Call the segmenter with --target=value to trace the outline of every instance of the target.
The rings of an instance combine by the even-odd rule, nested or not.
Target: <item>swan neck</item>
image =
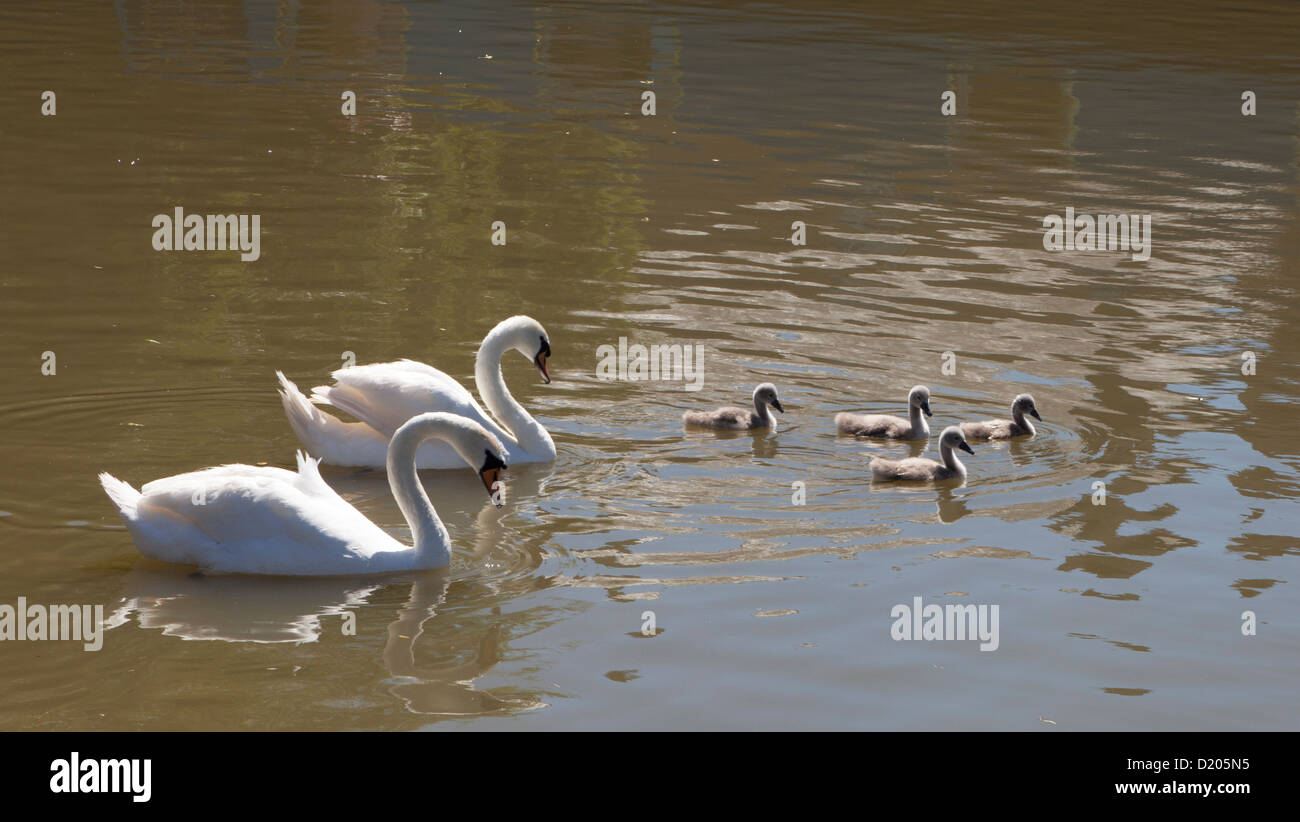
[[[416,556],[434,566],[447,565],[450,559],[449,537],[418,477],[416,466],[416,452],[420,444],[435,433],[426,426],[405,425],[396,432],[389,445],[386,464],[391,491],[413,535]]]
[[[948,443],[944,442],[940,446],[942,460],[946,468],[950,471],[959,474],[965,474],[965,469],[963,464],[961,463],[954,450]]]
[[[1012,411],[1014,423],[1023,431],[1030,434],[1036,433],[1034,427],[1024,414],[1023,410],[1017,405],[1013,405]]]
[[[929,427],[921,408],[917,405],[909,405],[909,410],[910,424],[914,435],[919,431],[924,436],[929,436]]]
[[[505,438],[529,453],[554,453],[553,441],[543,427],[516,401],[507,388],[501,370],[500,359],[512,347],[505,331],[498,327],[485,337],[476,357],[475,378],[480,395],[486,407],[507,430]]]

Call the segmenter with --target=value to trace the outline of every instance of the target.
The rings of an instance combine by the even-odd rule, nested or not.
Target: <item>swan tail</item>
[[[311,402],[283,373],[276,371],[280,384],[279,392],[286,416],[297,438],[309,453],[333,465],[380,467],[386,466],[388,439],[364,422],[346,422],[322,410]]]
[[[278,390],[286,416],[295,434],[301,443],[310,451],[317,454],[321,454],[325,451],[323,439],[330,431],[331,425],[342,425],[342,422],[321,412],[301,392],[282,372],[277,370],[276,374],[281,386]],[[300,459],[299,464],[300,470],[303,464]]]
[[[321,459],[313,457],[303,450],[297,450],[296,455],[299,478],[296,484],[300,490],[310,495],[317,496],[322,495],[332,497],[337,496],[323,478],[320,472]]]
[[[117,508],[124,520],[131,521],[137,517],[138,503],[141,498],[142,494],[127,483],[114,477],[106,472],[101,472],[98,477],[106,493]]]
[[[365,422],[373,428],[383,431],[389,438],[395,432],[396,427],[389,429],[374,418],[373,410],[368,404],[364,394],[348,386],[318,386],[313,389],[312,402],[318,405],[327,405]]]
[[[312,393],[309,399],[313,403],[320,405],[332,405],[330,395],[331,391],[331,387],[327,386],[317,386],[312,389]]]
[[[842,433],[856,434],[862,427],[861,416],[856,414],[845,412],[836,413],[834,420],[838,431]]]

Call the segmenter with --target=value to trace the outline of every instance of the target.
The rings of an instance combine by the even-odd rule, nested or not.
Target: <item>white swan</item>
[[[388,439],[403,422],[420,413],[443,411],[475,420],[502,441],[508,463],[554,461],[556,448],[548,432],[511,395],[501,374],[500,361],[506,351],[516,349],[537,366],[545,383],[550,382],[547,360],[551,353],[547,331],[534,319],[520,315],[502,321],[485,336],[476,356],[475,380],[484,403],[496,418],[489,417],[470,393],[453,378],[429,365],[409,360],[349,367],[332,372],[335,385],[315,387],[310,401],[278,370],[283,408],[296,435],[309,452],[333,465],[381,468],[386,464]],[[458,468],[461,459],[452,448],[438,440],[422,445],[415,459],[419,469]],[[361,421],[350,424],[323,412],[314,405],[330,405]]]
[[[443,412],[418,415],[396,430],[388,448],[387,471],[392,492],[414,536],[413,548],[395,540],[329,487],[319,474],[318,461],[298,452],[298,471],[236,464],[205,469],[149,482],[140,491],[104,472],[98,476],[143,555],[163,561],[194,565],[211,572],[277,575],[363,574],[443,568],[450,563],[450,538],[417,477],[414,454],[422,441],[434,436],[447,442],[465,463],[475,467],[499,508],[498,480],[504,465],[501,444],[487,430],[466,418]]]

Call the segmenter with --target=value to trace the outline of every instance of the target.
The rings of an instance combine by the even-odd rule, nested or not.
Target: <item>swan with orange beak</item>
[[[556,448],[547,430],[524,409],[506,387],[500,361],[508,350],[517,350],[537,368],[545,384],[552,382],[549,366],[552,351],[548,334],[537,320],[520,314],[500,322],[485,335],[475,359],[475,383],[490,416],[467,389],[449,375],[424,363],[408,360],[346,367],[333,372],[334,385],[314,387],[309,400],[279,371],[282,403],[292,429],[310,453],[333,465],[384,468],[389,439],[400,426],[417,414],[440,411],[470,418],[500,439],[508,463],[549,462],[556,458]],[[448,469],[464,463],[446,443],[436,439],[422,443],[415,459],[419,469]],[[319,409],[327,404],[353,417],[360,422],[346,422]]]

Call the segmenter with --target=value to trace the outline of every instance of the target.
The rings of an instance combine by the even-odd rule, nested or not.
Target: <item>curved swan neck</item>
[[[1014,423],[1023,431],[1030,434],[1035,433],[1035,429],[1031,422],[1027,419],[1023,411],[1018,403],[1013,403],[1012,410]]]
[[[756,415],[766,426],[775,428],[775,419],[768,404],[755,395],[753,399]]]
[[[416,556],[432,565],[446,565],[450,559],[450,539],[418,477],[415,458],[418,447],[425,439],[445,433],[445,427],[437,420],[426,420],[415,423],[409,422],[399,428],[390,441],[386,462],[391,491],[412,532]]]
[[[476,356],[475,379],[481,397],[488,410],[509,430],[502,433],[527,452],[554,452],[554,445],[549,434],[510,394],[501,371],[500,360],[507,351],[514,347],[519,329],[506,321],[495,327],[484,339]]]
[[[942,460],[946,468],[950,471],[962,475],[966,474],[965,468],[957,456],[952,446],[945,442],[941,442],[940,448]]]
[[[913,404],[909,404],[909,421],[913,432],[922,431],[924,436],[929,436],[929,427],[922,410],[919,405]]]

